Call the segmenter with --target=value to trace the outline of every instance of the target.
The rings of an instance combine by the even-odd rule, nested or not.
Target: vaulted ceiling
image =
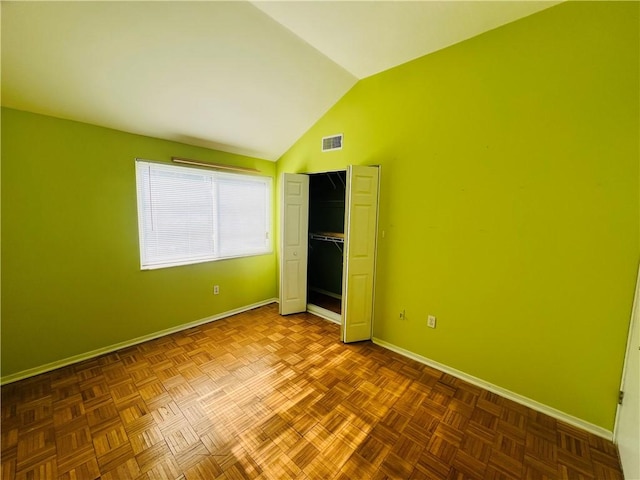
[[[360,79],[456,43],[559,3],[531,1],[353,1],[249,2],[245,1],[63,2],[2,1],[2,105],[8,107],[241,154],[276,160]]]

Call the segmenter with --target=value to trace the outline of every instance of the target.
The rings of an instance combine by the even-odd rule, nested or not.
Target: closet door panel
[[[343,289],[343,312],[342,339],[346,343],[370,339],[373,314],[373,300],[376,242],[378,197],[378,183],[379,171],[378,167],[350,166],[347,172],[345,231],[345,255]]]
[[[306,311],[307,295],[308,222],[309,184],[309,176],[299,174],[283,174],[281,181],[281,248],[279,302],[280,314],[284,315]]]

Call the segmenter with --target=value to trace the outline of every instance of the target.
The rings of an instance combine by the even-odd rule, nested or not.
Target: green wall
[[[374,336],[612,431],[639,256],[639,4],[635,2],[565,3],[359,82],[278,161],[278,173],[323,171],[343,168],[348,164],[381,164],[381,181]],[[344,132],[344,150],[320,153],[321,136]],[[437,329],[426,328],[427,314],[437,315]],[[406,310],[406,320],[398,319],[401,311]]]
[[[8,375],[241,307],[275,297],[276,259],[274,254],[148,271],[140,271],[135,181],[134,157],[168,162],[174,156],[259,168],[265,175],[274,176],[275,164],[270,162],[14,110],[2,109],[2,376]],[[212,292],[214,284],[220,284],[220,295],[214,296]]]

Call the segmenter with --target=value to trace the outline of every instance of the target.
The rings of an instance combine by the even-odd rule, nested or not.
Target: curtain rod
[[[260,173],[260,170],[254,168],[233,166],[214,163],[203,162],[195,160],[177,157],[172,157],[172,162],[176,163],[192,165],[204,167],[224,170],[239,171],[245,172]]]

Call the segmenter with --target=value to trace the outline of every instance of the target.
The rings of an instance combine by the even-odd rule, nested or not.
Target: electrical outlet
[[[427,326],[431,328],[436,328],[436,317],[432,315],[428,315],[427,322]]]
[[[219,285],[214,285],[213,289],[213,293],[216,295],[220,294],[219,293]]]

